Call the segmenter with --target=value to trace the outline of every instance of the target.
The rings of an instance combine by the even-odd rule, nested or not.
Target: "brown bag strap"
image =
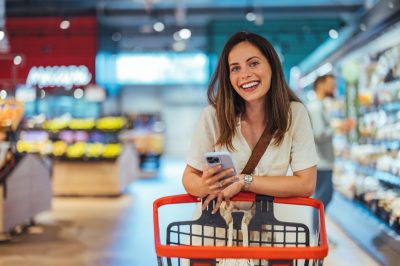
[[[266,127],[263,132],[260,138],[253,149],[252,153],[244,168],[241,173],[244,174],[250,174],[253,172],[261,158],[265,152],[270,143],[272,139],[272,135],[269,134],[267,127]]]

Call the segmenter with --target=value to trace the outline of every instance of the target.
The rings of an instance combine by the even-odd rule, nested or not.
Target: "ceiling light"
[[[191,36],[191,31],[189,29],[185,28],[184,28],[180,30],[179,33],[180,38],[185,40],[190,38]]]
[[[22,57],[19,55],[18,55],[14,57],[13,61],[14,65],[20,65],[22,62]]]
[[[329,35],[331,39],[337,39],[339,35],[337,31],[335,29],[331,29],[330,31],[329,29]]]
[[[246,20],[250,21],[251,22],[255,21],[257,17],[255,13],[251,11],[247,12],[246,16]]]
[[[70,21],[65,19],[66,20],[61,21],[60,26],[61,29],[65,30],[69,28],[70,26]]]
[[[156,22],[155,24],[154,22],[153,29],[158,32],[162,32],[165,28],[165,25],[161,22]]]

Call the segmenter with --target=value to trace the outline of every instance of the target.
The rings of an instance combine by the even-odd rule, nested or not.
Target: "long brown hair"
[[[215,145],[221,145],[226,146],[229,151],[235,150],[232,143],[232,137],[236,134],[237,116],[241,114],[245,111],[245,102],[237,93],[231,85],[228,58],[229,54],[233,47],[242,42],[249,42],[260,50],[270,64],[272,72],[271,83],[270,88],[266,95],[265,107],[266,123],[269,133],[274,136],[275,140],[274,144],[279,145],[282,143],[285,134],[291,125],[291,115],[290,102],[294,101],[301,102],[299,98],[291,91],[285,80],[281,64],[278,56],[271,43],[261,36],[254,33],[238,32],[231,37],[224,46],[218,62],[218,64],[209,84],[207,93],[208,97],[208,102],[216,109],[216,113],[220,135]]]

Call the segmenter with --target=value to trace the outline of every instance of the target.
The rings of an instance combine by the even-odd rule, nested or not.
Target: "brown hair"
[[[271,67],[272,73],[270,89],[266,95],[265,111],[267,120],[266,123],[269,133],[274,136],[275,140],[274,144],[279,145],[283,142],[284,135],[291,125],[291,115],[290,102],[294,101],[301,102],[299,98],[291,91],[285,80],[281,64],[278,56],[271,43],[261,36],[254,33],[238,32],[231,37],[224,46],[218,62],[217,67],[211,79],[207,93],[209,103],[216,109],[216,113],[220,134],[215,145],[221,145],[226,146],[229,151],[235,150],[232,143],[232,139],[236,133],[237,116],[241,114],[245,111],[245,102],[237,93],[232,86],[230,82],[230,75],[228,59],[229,54],[233,47],[242,42],[248,42],[257,47],[267,60]]]
[[[334,78],[336,77],[332,74],[325,74],[327,75],[318,76],[315,80],[313,84],[314,91],[315,90],[316,90],[318,85],[325,82],[328,78]]]

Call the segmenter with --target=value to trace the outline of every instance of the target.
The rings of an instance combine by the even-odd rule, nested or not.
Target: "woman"
[[[214,198],[218,199],[213,212],[217,211],[224,200],[228,202],[230,198],[244,189],[255,193],[281,197],[289,197],[293,196],[308,197],[313,194],[316,181],[316,170],[317,158],[311,125],[306,109],[299,99],[289,88],[285,81],[281,64],[278,56],[271,44],[264,38],[254,33],[238,32],[231,37],[224,46],[215,72],[208,88],[209,105],[203,110],[194,133],[186,167],[183,174],[183,185],[188,193],[196,196],[203,197],[207,196],[203,208]],[[212,151],[229,151],[235,162],[239,174],[249,159],[252,150],[265,129],[274,137],[251,176],[245,180],[244,175],[232,176],[231,168],[218,173],[218,166],[207,168],[204,164],[204,153]],[[289,165],[294,174],[290,176],[286,175]]]

